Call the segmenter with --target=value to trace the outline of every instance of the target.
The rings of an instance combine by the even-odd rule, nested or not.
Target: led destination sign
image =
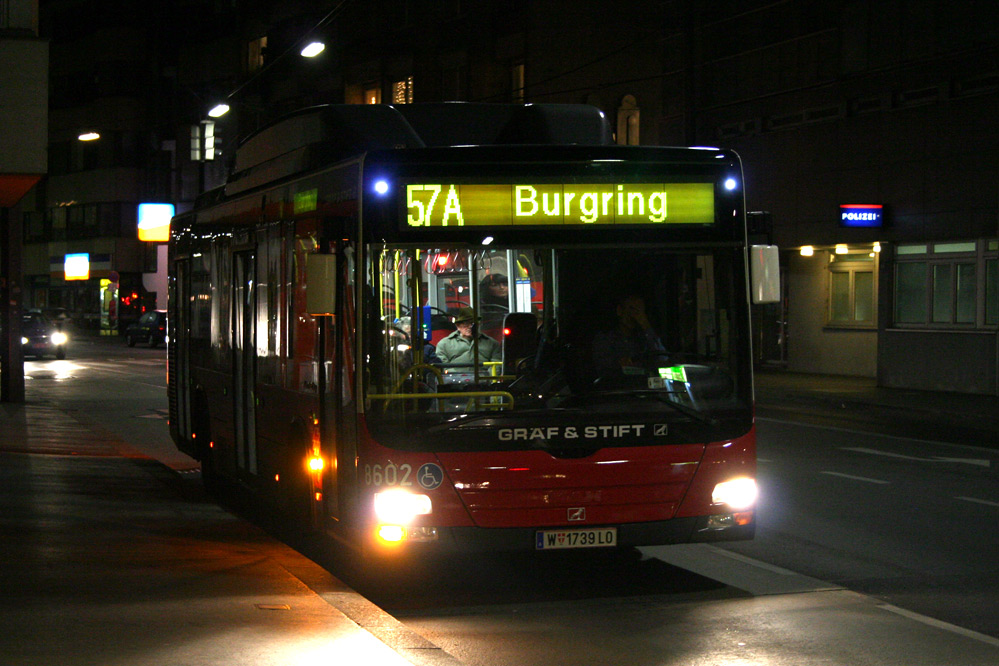
[[[714,197],[714,183],[540,184],[463,184],[429,183],[406,185],[407,226],[414,227],[564,225],[713,224],[715,220]]]

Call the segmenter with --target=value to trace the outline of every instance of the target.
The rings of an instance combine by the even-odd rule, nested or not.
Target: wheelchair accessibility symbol
[[[442,468],[436,464],[432,463],[425,463],[417,470],[417,480],[420,486],[427,490],[433,490],[439,487],[443,483],[444,475]]]

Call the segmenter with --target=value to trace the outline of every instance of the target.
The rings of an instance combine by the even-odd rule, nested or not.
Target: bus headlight
[[[54,332],[51,336],[51,341],[56,345],[62,345],[66,343],[68,339],[66,334],[62,332]]]
[[[712,493],[712,502],[716,504],[725,504],[736,510],[750,508],[756,501],[758,492],[756,483],[753,478],[741,477],[717,484]]]
[[[374,494],[374,505],[375,515],[379,522],[400,525],[408,525],[417,515],[426,515],[432,513],[432,503],[430,497],[424,494],[415,494],[399,489],[395,489]]]

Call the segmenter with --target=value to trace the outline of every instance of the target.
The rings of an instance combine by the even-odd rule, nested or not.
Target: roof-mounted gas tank
[[[395,108],[385,105],[325,105],[303,109],[285,117],[245,139],[237,149],[234,168],[225,187],[225,194],[229,196],[309,170],[326,163],[330,163],[372,150],[424,147],[423,142],[409,124]]]

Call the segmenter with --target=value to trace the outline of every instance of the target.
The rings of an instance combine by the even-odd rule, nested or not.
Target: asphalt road
[[[776,664],[942,664],[995,666],[999,660],[999,495],[998,452],[862,432],[840,427],[761,419],[758,425],[761,488],[760,525],[756,541],[728,545],[651,548],[612,555],[589,553],[559,554],[555,557],[478,557],[413,565],[390,576],[360,576],[355,565],[311,544],[293,543],[418,633],[467,664]],[[137,450],[178,470],[191,470],[193,461],[175,451],[166,432],[165,352],[102,342],[79,344],[66,362],[27,362],[28,381],[80,418],[107,428]]]
[[[897,605],[999,638],[999,451],[766,420],[760,422],[760,478],[764,493],[760,508],[764,521],[753,543],[729,545],[729,550],[886,600]]]

